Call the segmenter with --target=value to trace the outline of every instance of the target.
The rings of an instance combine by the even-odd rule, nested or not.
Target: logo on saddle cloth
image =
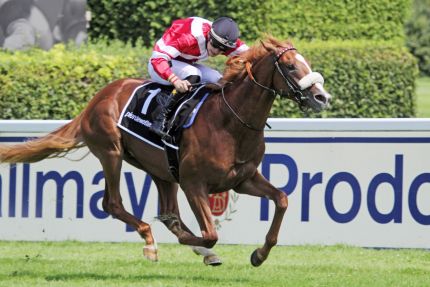
[[[193,91],[184,96],[178,103],[169,116],[168,121],[169,133],[172,138],[171,142],[163,141],[160,137],[149,130],[155,117],[160,111],[159,107],[161,102],[169,96],[172,91],[172,87],[162,85],[152,82],[148,82],[136,88],[130,96],[129,100],[122,112],[117,124],[119,128],[138,138],[147,143],[160,149],[165,149],[166,144],[177,151],[180,139],[183,129],[188,128],[192,125],[201,106],[211,92],[203,86],[200,86]]]

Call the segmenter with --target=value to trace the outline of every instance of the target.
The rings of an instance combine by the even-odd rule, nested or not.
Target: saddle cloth
[[[160,111],[159,107],[160,103],[172,92],[172,87],[163,85],[153,82],[146,82],[139,86],[133,91],[118,120],[117,126],[128,133],[141,140],[159,149],[165,149],[169,162],[170,170],[177,180],[179,173],[178,165],[179,151],[179,144],[183,130],[192,126],[201,106],[210,94],[211,90],[203,85],[199,86],[189,93],[183,96],[178,102],[176,106],[168,116],[168,133],[170,137],[162,139],[156,134],[150,131],[150,128],[156,115]]]

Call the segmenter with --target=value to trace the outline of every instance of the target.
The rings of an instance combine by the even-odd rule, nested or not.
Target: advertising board
[[[266,152],[259,170],[275,186],[289,195],[289,206],[279,235],[278,244],[285,245],[312,244],[344,244],[372,247],[430,248],[430,119],[311,119],[269,119],[272,129],[265,130]],[[72,153],[61,159],[50,159],[30,164],[0,165],[0,240],[69,240],[96,241],[140,241],[138,234],[121,222],[104,213],[101,206],[104,187],[104,177],[98,160],[84,148]],[[274,204],[266,199],[255,198],[230,192],[211,196],[211,207],[218,230],[220,243],[251,244],[262,243],[273,218]],[[154,235],[158,242],[177,242],[176,238],[156,218],[158,214],[158,195],[150,176],[144,172],[124,163],[121,176],[121,193],[126,209],[151,225]],[[64,123],[64,121],[0,121],[0,143],[22,142],[29,137],[40,136]],[[181,191],[179,197],[182,218],[189,227],[199,235],[199,227]]]

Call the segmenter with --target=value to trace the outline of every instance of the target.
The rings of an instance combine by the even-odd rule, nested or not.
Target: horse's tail
[[[0,145],[0,162],[18,163],[19,162],[36,162],[48,158],[63,157],[68,151],[85,146],[82,138],[80,125],[82,114],[81,114],[70,122],[45,136],[19,144],[13,145],[6,145],[4,144]]]

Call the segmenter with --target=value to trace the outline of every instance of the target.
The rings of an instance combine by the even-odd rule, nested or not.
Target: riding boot
[[[177,102],[180,97],[176,92],[176,90],[174,90],[162,104],[161,109],[161,110],[156,116],[150,128],[150,130],[158,135],[163,138],[167,135],[165,130],[166,128],[166,120],[167,116],[173,108]]]
[[[167,131],[165,131],[166,127],[166,120],[167,116],[178,101],[182,95],[175,90],[173,90],[166,100],[161,104],[161,112],[157,114],[150,128],[150,130],[158,135],[164,139],[167,135]],[[184,79],[193,84],[200,83],[200,76],[196,75],[190,75]]]

